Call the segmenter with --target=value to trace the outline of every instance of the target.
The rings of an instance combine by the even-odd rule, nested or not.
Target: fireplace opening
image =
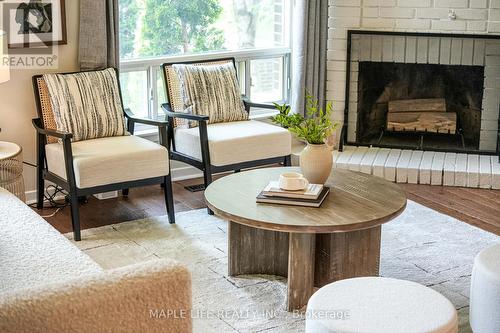
[[[484,66],[417,64],[378,62],[359,62],[358,95],[357,141],[361,144],[386,145],[384,146],[427,149],[438,148],[472,150],[479,150],[479,143],[481,127],[481,114],[484,84]]]

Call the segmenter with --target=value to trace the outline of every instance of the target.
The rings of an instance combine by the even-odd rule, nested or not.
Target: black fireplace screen
[[[360,62],[358,80],[357,141],[363,144],[377,144],[406,147],[416,145],[420,135],[402,135],[392,136],[390,132],[381,135],[386,126],[389,101],[438,98],[446,100],[446,111],[457,114],[457,129],[461,131],[464,138],[465,148],[469,150],[479,150],[479,140],[481,125],[481,109],[483,96],[484,76],[484,66],[417,64],[378,62]],[[462,144],[452,136],[427,136],[425,140],[425,148],[452,148]]]

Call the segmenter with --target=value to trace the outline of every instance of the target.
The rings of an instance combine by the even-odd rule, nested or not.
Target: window
[[[120,24],[120,37],[121,79],[125,106],[130,108],[135,115],[153,118],[163,116],[160,105],[166,101],[166,97],[162,74],[159,66],[164,62],[175,60],[184,61],[220,57],[235,57],[242,93],[252,100],[258,102],[270,102],[287,101],[289,94],[289,78],[290,0],[119,0]]]

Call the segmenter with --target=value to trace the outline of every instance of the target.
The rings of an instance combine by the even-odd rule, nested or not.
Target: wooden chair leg
[[[212,181],[212,176],[210,166],[206,166],[204,170],[204,181],[205,189],[209,186]],[[207,213],[210,215],[214,215],[213,211],[211,209],[207,208]]]
[[[80,241],[81,239],[80,219],[79,212],[79,201],[78,197],[75,192],[70,193],[70,195],[71,215],[73,232],[75,241]]]
[[[164,177],[164,193],[166,206],[168,217],[169,223],[174,225],[175,221],[175,215],[173,197],[173,192],[172,188],[171,175],[169,174],[170,175]]]

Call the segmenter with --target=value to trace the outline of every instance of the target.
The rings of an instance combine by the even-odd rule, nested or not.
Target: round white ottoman
[[[372,277],[363,277],[337,281],[321,288],[311,297],[308,303],[306,316],[306,333],[340,332],[345,333],[423,333],[429,332],[436,333],[458,333],[458,323],[456,310],[449,300],[434,290],[413,282],[388,278]]]
[[[475,257],[471,280],[470,299],[470,321],[471,327],[474,333],[500,333],[500,243],[481,252]]]

